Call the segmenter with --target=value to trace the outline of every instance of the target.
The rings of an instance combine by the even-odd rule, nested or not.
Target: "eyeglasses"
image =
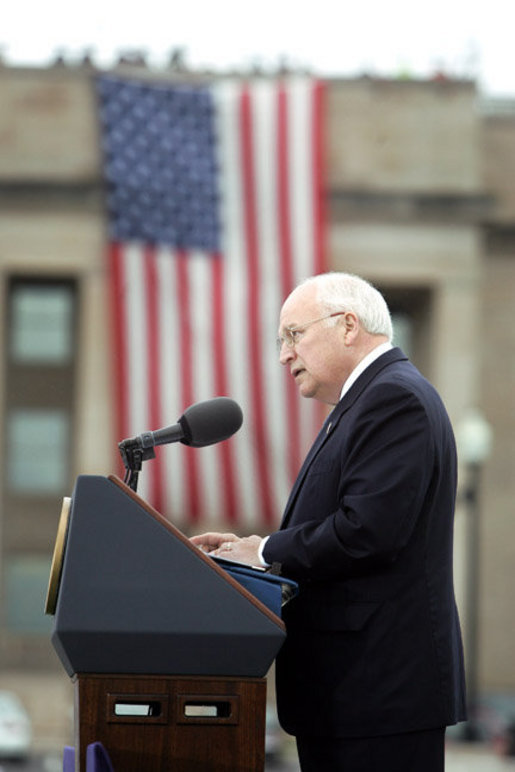
[[[300,340],[310,326],[320,321],[348,313],[345,311],[339,311],[330,313],[318,318],[310,320],[305,323],[291,327],[285,327],[282,335],[277,338],[277,347],[279,351],[285,343],[288,348],[293,348]]]

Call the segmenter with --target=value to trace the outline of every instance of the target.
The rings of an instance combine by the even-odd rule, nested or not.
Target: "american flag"
[[[300,279],[325,270],[324,253],[322,156],[323,144],[324,84],[307,77],[223,79],[207,84],[147,82],[103,74],[97,82],[110,234],[109,251],[114,341],[117,440],[175,423],[188,405],[223,394],[239,402],[244,414],[243,428],[228,441],[197,450],[178,444],[156,448],[156,458],[143,464],[138,492],[181,528],[210,524],[270,530],[278,523],[292,482],[323,417],[319,406],[298,396],[290,374],[279,365],[276,345],[278,314],[283,300]]]

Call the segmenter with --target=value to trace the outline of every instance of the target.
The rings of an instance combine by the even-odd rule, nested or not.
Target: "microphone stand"
[[[125,440],[119,443],[118,447],[126,470],[124,481],[135,493],[137,490],[139,472],[142,470],[142,461],[155,458],[154,446],[145,447],[139,438],[134,440]]]

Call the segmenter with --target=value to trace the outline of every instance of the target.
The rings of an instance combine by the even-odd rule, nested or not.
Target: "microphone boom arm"
[[[143,461],[155,457],[155,446],[179,441],[192,447],[201,447],[226,440],[239,429],[243,420],[243,414],[238,404],[226,397],[218,397],[191,405],[179,419],[177,424],[154,431],[147,431],[135,437],[123,440],[117,444],[126,470],[124,481],[136,492],[138,475],[141,470]]]

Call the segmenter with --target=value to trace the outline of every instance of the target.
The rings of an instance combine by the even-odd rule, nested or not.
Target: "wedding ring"
[[[225,551],[231,551],[232,549],[232,544],[230,543],[225,543],[222,545],[222,549]]]

